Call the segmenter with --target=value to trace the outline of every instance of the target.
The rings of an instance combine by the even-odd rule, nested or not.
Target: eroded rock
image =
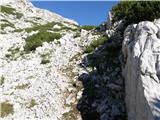
[[[160,46],[160,40],[158,36],[160,28],[160,24],[159,23],[160,19],[158,19],[153,22],[145,21],[140,23],[136,25],[136,24],[128,26],[124,34],[124,39],[122,47],[124,58],[123,75],[125,79],[126,93],[126,102],[128,115],[128,119],[131,120],[156,120],[160,119],[160,105],[159,107],[160,99],[160,89],[159,68]]]

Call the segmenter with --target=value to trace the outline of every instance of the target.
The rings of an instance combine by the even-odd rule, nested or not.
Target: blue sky
[[[37,7],[49,10],[61,15],[64,17],[75,20],[76,21],[81,25],[98,25],[103,22],[106,21],[108,13],[112,6],[117,4],[119,2],[115,1],[32,1],[33,5]]]

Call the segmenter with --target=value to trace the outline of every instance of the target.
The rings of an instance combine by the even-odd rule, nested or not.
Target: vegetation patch
[[[38,104],[36,102],[34,99],[31,99],[31,100],[27,108],[31,109],[33,107]]]
[[[0,6],[1,10],[2,13],[13,14],[15,14],[15,9],[8,6]]]
[[[63,118],[66,120],[77,120],[77,117],[75,113],[73,112],[75,111],[70,110],[72,111],[67,112],[63,114]]]
[[[4,80],[5,80],[4,76],[1,76],[0,81],[0,85],[3,85],[4,84]]]
[[[13,106],[13,105],[9,103],[3,102],[4,103],[0,103],[0,117],[3,117],[1,118],[8,116],[6,115],[13,114],[14,113]]]
[[[63,114],[63,119],[66,120],[77,120],[78,110],[77,110],[75,105],[73,105],[72,109],[70,111]]]
[[[32,19],[41,20],[43,18],[37,17],[29,17]]]
[[[29,84],[27,83],[25,84],[24,84],[16,86],[16,89],[25,89],[29,87]]]
[[[32,20],[25,20],[25,22],[28,22],[34,24],[32,25],[37,25],[37,23]]]
[[[49,54],[45,54],[41,55],[42,61],[41,59],[41,64],[45,64],[50,63],[50,59],[49,61],[50,57],[50,54],[48,53]]]
[[[60,39],[62,37],[60,33],[53,33],[45,31],[39,31],[38,33],[28,37],[27,39],[26,37],[26,43],[24,47],[24,50],[28,52],[28,51],[32,51],[36,49],[37,47],[42,46],[43,42],[50,42],[55,40],[56,39]]]
[[[5,23],[3,24],[1,24],[1,30],[3,30],[7,27],[11,27],[14,28],[14,25],[13,24]]]
[[[86,31],[92,30],[97,28],[97,26],[85,25],[86,26],[81,26],[81,29],[88,30]]]
[[[84,52],[86,53],[90,53],[94,51],[96,47],[99,47],[97,46],[102,45],[107,41],[108,37],[104,36],[101,36],[101,37],[91,42],[92,43],[88,46],[86,48]]]
[[[16,12],[15,14],[18,19],[19,19],[24,15],[22,13]]]
[[[13,8],[8,6],[0,6],[2,14],[3,13],[15,15],[19,20],[23,15],[23,14],[15,11],[17,10]]]
[[[20,32],[24,30],[28,33],[32,32],[33,31],[38,31],[36,30],[42,31],[43,30],[44,31],[51,30],[55,29],[52,27],[57,24],[60,26],[62,26],[62,24],[57,22],[49,22],[49,23],[42,25],[38,25],[34,23],[34,26],[29,28],[22,29],[18,29],[14,31],[16,32]],[[30,20],[30,22],[31,22],[31,21]]]
[[[160,17],[160,2],[158,1],[122,1],[117,4],[117,5],[112,8],[112,13],[114,14],[113,21],[111,22],[115,23],[113,22],[124,19],[125,20],[125,24],[128,25],[132,23],[137,23],[141,21],[145,21],[147,20],[151,21],[155,19]]]
[[[34,23],[34,26],[29,28],[22,29],[18,29],[14,31],[16,32],[20,32],[24,30],[28,33],[32,32],[33,31],[38,31],[36,30],[41,31],[43,30],[44,31],[50,30],[51,31],[57,32],[63,30],[70,30],[74,31],[78,29],[76,27],[75,29],[70,27],[65,26],[61,23],[57,22],[50,22],[46,24],[42,25],[38,25],[34,22],[30,21],[33,25]],[[60,29],[54,28],[54,25],[57,25],[61,27]]]
[[[80,37],[81,35],[81,33],[80,32],[76,32],[76,35],[75,33],[74,38]]]
[[[14,24],[13,24],[7,20],[4,19],[0,21],[4,22],[6,23],[1,23],[1,30],[4,30],[6,26],[7,27],[10,27],[15,28]]]
[[[17,29],[13,31],[16,32],[21,32],[26,29]]]
[[[32,76],[28,76],[26,79],[28,80],[29,79],[35,78]]]
[[[16,48],[12,47],[8,49],[8,51],[9,53],[5,55],[5,57],[11,60],[16,60],[18,57],[19,49],[21,48]],[[22,53],[21,52],[21,54],[22,54]]]
[[[73,28],[65,26],[64,26],[60,29],[63,30],[69,30],[74,31],[79,30],[77,28]]]
[[[70,58],[69,62],[75,61],[79,61],[77,60],[80,59],[81,53],[78,53],[75,55],[71,58]]]
[[[33,31],[42,30],[44,31],[47,30],[45,31],[49,30],[53,30],[53,26],[57,24],[61,24],[59,23],[53,22],[49,22],[49,23],[42,25],[35,25],[34,27],[30,28],[26,28],[25,31],[29,33]]]

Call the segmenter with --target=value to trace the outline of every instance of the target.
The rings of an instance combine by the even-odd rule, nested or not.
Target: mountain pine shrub
[[[94,29],[98,28],[97,27],[97,26],[85,25],[80,27],[82,28],[81,29],[87,30],[88,31]]]
[[[27,39],[26,37],[26,43],[24,47],[25,51],[31,51],[36,49],[37,47],[42,46],[43,42],[50,42],[55,40],[53,39],[60,39],[62,37],[60,33],[53,33],[45,31],[42,31],[38,32],[38,33],[28,37]]]
[[[122,20],[122,19],[125,20],[125,25],[128,25],[133,23],[137,23],[141,21],[145,21],[147,20],[152,21],[157,18],[160,18],[160,1],[122,1],[117,4],[117,5],[112,8],[112,13],[114,14],[113,21],[112,20],[113,24],[115,21]]]

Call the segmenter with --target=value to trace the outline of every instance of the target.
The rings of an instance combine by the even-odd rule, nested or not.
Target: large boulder
[[[135,24],[128,26],[124,33],[124,40],[122,44],[123,60],[123,64],[122,68],[123,72],[123,75],[125,79],[126,95],[126,104],[128,115],[128,120],[160,120],[160,34],[160,19],[158,19],[153,22],[145,21],[138,24]]]

